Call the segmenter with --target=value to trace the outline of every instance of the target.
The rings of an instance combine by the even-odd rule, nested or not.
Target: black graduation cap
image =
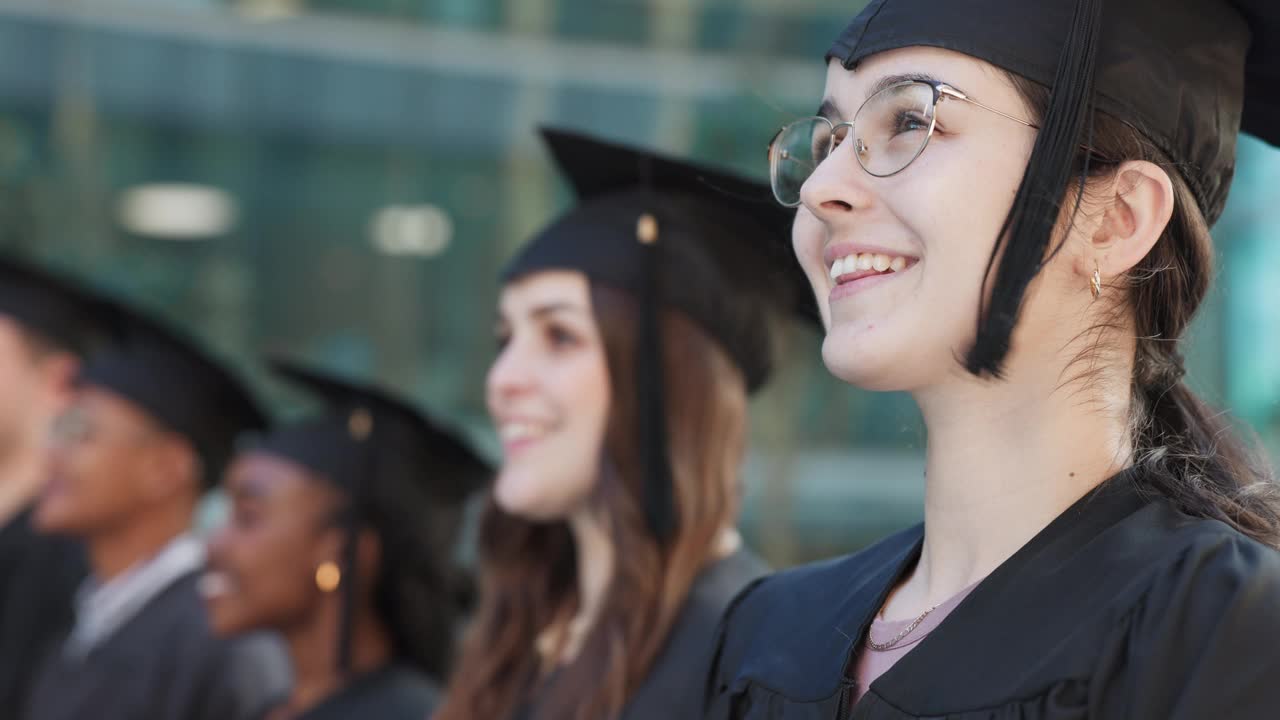
[[[646,467],[646,512],[654,532],[665,539],[675,530],[665,426],[658,306],[662,305],[682,311],[718,342],[743,372],[749,392],[763,386],[772,368],[772,346],[762,312],[776,308],[821,326],[811,288],[794,261],[789,240],[794,213],[775,204],[768,186],[727,172],[571,132],[543,128],[542,135],[558,165],[578,195],[579,203],[532,239],[504,270],[503,281],[542,270],[577,270],[594,282],[630,293],[641,302],[636,387],[642,452]]]
[[[110,328],[103,314],[111,309],[111,303],[77,282],[31,264],[8,257],[0,257],[0,314],[9,316],[30,330],[76,354],[82,354],[106,338]]]
[[[281,358],[271,358],[267,364],[278,377],[313,394],[324,402],[324,410],[306,419],[278,426],[243,443],[240,449],[266,452],[295,461],[342,491],[351,501],[344,518],[348,532],[342,567],[348,575],[354,575],[357,562],[355,538],[360,527],[369,520],[367,508],[376,496],[412,511],[422,523],[428,522],[432,507],[459,506],[468,495],[492,477],[492,468],[458,434],[405,401],[376,387],[355,382]],[[339,660],[343,673],[350,669],[351,620],[354,609],[354,581],[343,584],[343,606],[339,645]]]
[[[277,376],[315,396],[324,403],[324,410],[311,418],[278,426],[254,439],[252,446],[300,463],[350,496],[369,483],[393,485],[417,484],[426,489],[428,497],[443,502],[458,502],[490,479],[493,469],[454,430],[385,390],[343,378],[281,358],[270,358],[267,365]],[[370,475],[365,460],[371,452],[378,458],[377,474]]]
[[[203,465],[202,479],[206,488],[216,485],[241,433],[265,426],[266,418],[246,385],[195,340],[138,310],[116,302],[111,309],[114,339],[110,346],[90,356],[81,368],[78,379],[80,383],[109,390],[135,404],[165,428],[182,436],[192,443]]]
[[[850,68],[872,54],[909,46],[936,46],[973,56],[1052,88],[1050,106],[1039,133],[1025,175],[994,252],[1005,254],[995,274],[990,302],[980,315],[977,341],[966,360],[971,372],[998,376],[1027,286],[1040,269],[1059,210],[1057,200],[1073,175],[1073,163],[1080,145],[1088,146],[1095,107],[1138,129],[1166,153],[1193,191],[1207,220],[1212,224],[1222,213],[1235,164],[1236,138],[1241,129],[1273,144],[1280,144],[1280,2],[1273,0],[884,0],[873,0],[838,38],[828,55]]]

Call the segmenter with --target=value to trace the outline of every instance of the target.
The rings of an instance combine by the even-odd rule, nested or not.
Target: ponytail
[[[1227,416],[1206,404],[1184,383],[1181,359],[1175,350],[1160,356],[1149,348],[1158,341],[1139,340],[1139,362],[1134,385],[1137,461],[1145,471],[1135,475],[1139,485],[1150,492],[1167,498],[1188,515],[1220,520],[1246,535],[1272,547],[1280,547],[1280,489],[1258,458],[1240,439]],[[1142,360],[1144,354],[1158,356],[1155,363]]]

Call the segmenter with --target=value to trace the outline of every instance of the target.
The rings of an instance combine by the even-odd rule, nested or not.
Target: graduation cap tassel
[[[976,342],[966,357],[966,367],[974,374],[998,377],[1010,346],[1011,337],[1027,287],[1043,265],[1049,243],[1060,212],[1059,200],[1072,175],[1072,165],[1081,142],[1088,143],[1091,137],[1082,138],[1087,124],[1091,136],[1096,58],[1101,34],[1103,0],[1077,0],[1068,36],[1059,58],[1049,107],[1036,140],[1024,177],[998,238],[987,268],[988,277],[999,259],[989,297],[980,307]],[[1081,179],[1088,173],[1088,156]]]
[[[636,386],[641,458],[644,474],[644,509],[650,529],[659,540],[665,543],[674,534],[676,527],[673,504],[673,482],[668,451],[665,405],[665,386],[663,376],[663,348],[661,328],[661,308],[660,267],[661,245],[658,241],[658,224],[654,215],[646,214],[639,219],[636,239],[643,245],[641,274],[642,278],[636,364],[637,382]]]
[[[376,453],[370,438],[373,431],[373,416],[368,410],[358,409],[350,415],[348,429],[351,437],[360,447],[360,473],[350,491],[349,506],[345,515],[345,536],[343,548],[343,568],[348,581],[341,586],[338,646],[338,670],[341,677],[348,677],[352,668],[353,627],[358,579],[358,554],[360,523],[361,488],[374,477],[376,470]]]

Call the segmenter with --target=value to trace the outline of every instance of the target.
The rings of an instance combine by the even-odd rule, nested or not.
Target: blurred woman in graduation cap
[[[1280,143],[1280,6],[1271,0],[874,0],[830,48],[821,114],[787,125],[771,143],[771,173],[777,199],[798,209],[792,243],[827,319],[824,361],[835,376],[864,389],[910,391],[922,410],[928,433],[925,522],[849,557],[779,574],[743,594],[727,617],[710,686],[711,718],[1049,718],[1273,719],[1280,710],[1280,553],[1280,507],[1275,479],[1222,415],[1206,406],[1185,384],[1180,339],[1209,288],[1214,253],[1209,228],[1224,209],[1240,130]]]
[[[104,300],[75,281],[15,259],[0,256],[0,532],[0,708],[22,708],[41,655],[67,630],[73,618],[73,597],[88,568],[81,544],[71,539],[36,533],[32,521],[35,503],[47,478],[47,448],[50,425],[72,400],[74,380],[84,354],[101,344],[110,328],[103,317]]]
[[[497,332],[500,351],[488,375],[488,408],[503,440],[504,460],[481,524],[481,601],[439,720],[474,718],[697,718],[715,624],[731,596],[767,570],[744,546],[735,528],[747,431],[747,396],[765,383],[771,368],[771,318],[812,308],[802,275],[785,263],[787,216],[768,200],[768,188],[731,175],[570,133],[545,130],[544,138],[580,201],[531,240],[505,269]]]
[[[250,719],[288,684],[288,667],[282,648],[274,638],[258,635],[228,640],[212,635],[196,586],[204,563],[203,545],[189,530],[201,494],[215,486],[239,433],[261,425],[264,419],[248,387],[198,342],[142,313],[114,302],[93,310],[111,325],[110,345],[90,355],[78,370],[70,405],[53,423],[48,479],[37,504],[33,522],[40,531],[75,537],[86,545],[91,573],[75,595],[75,621],[64,641],[41,661],[24,716],[27,720],[145,720]]]
[[[230,522],[211,539],[209,570],[201,585],[215,630],[225,636],[256,629],[276,629],[286,638],[295,674],[293,690],[265,715],[269,720],[363,718],[422,720],[433,710],[452,655],[455,620],[465,591],[451,557],[464,498],[490,476],[490,468],[453,433],[406,402],[383,391],[278,359],[271,365],[280,377],[323,400],[324,410],[306,419],[282,424],[257,437],[248,437],[224,480],[231,503]]]

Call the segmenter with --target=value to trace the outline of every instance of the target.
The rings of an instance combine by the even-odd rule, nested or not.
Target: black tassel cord
[[[636,375],[637,408],[644,480],[645,513],[651,532],[664,544],[673,536],[677,528],[673,504],[673,480],[668,451],[663,363],[664,355],[661,328],[661,263],[662,245],[658,240],[657,220],[651,214],[640,217],[636,238],[642,244],[640,313],[637,342]]]
[[[344,514],[344,537],[342,568],[346,582],[341,585],[338,646],[338,668],[340,677],[348,678],[352,668],[353,629],[359,569],[358,564],[359,533],[361,528],[361,507],[363,489],[366,483],[373,482],[377,468],[377,455],[372,438],[375,429],[372,415],[367,410],[357,410],[351,415],[350,428],[351,435],[357,446],[360,460],[357,464],[359,470],[350,489],[349,505]]]
[[[1058,201],[1072,176],[1071,168],[1087,124],[1089,131],[1085,144],[1091,140],[1096,57],[1101,32],[1102,0],[1077,0],[1067,38],[1058,61],[1049,108],[1035,143],[1024,177],[997,240],[986,270],[987,279],[996,270],[989,301],[980,303],[976,342],[965,359],[967,370],[978,376],[999,377],[1028,286],[1041,269],[1060,210]],[[1087,155],[1083,175],[1088,175]]]

